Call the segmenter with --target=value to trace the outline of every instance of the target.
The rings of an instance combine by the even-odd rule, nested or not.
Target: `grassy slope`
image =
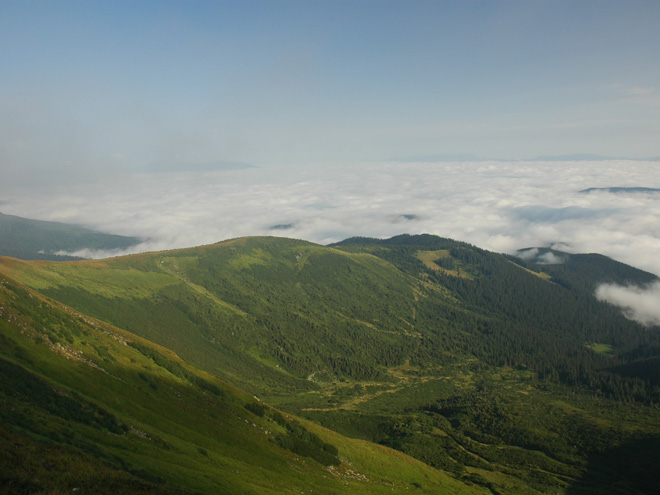
[[[488,280],[481,265],[447,255],[457,244],[419,246],[416,257],[396,258],[398,268],[381,258],[392,258],[395,247],[373,244],[349,244],[336,250],[294,240],[250,238],[192,249],[148,254],[110,260],[60,264],[24,263],[4,258],[1,270],[32,287],[88,313],[175,350],[181,357],[290,411],[304,415],[351,436],[387,444],[499,493],[549,493],[561,488],[577,493],[602,490],[612,482],[622,485],[622,493],[641,493],[644,488],[627,473],[612,474],[612,452],[631,452],[641,437],[660,437],[660,416],[655,407],[621,403],[582,389],[537,380],[529,370],[496,367],[470,355],[470,345],[481,340],[469,327],[495,320],[468,293],[452,292]],[[564,289],[502,259],[502,276],[523,273],[533,290],[550,296]],[[540,332],[563,331],[561,326],[586,316],[577,312],[568,321],[546,314],[553,327]],[[569,329],[556,337],[574,343],[576,352],[591,352]],[[506,303],[493,301],[499,319],[508,318]],[[527,323],[539,317],[523,308],[514,308]],[[453,283],[445,286],[432,276],[436,271],[448,275]],[[413,276],[417,263],[431,265],[432,272]],[[602,321],[621,321],[613,311]]]
[[[319,493],[390,493],[420,485],[422,493],[460,493],[476,491],[411,458],[373,444],[351,440],[308,423],[307,428],[338,447],[342,464],[332,469],[279,447],[271,440],[284,429],[268,413],[262,418],[248,411],[243,405],[256,402],[252,397],[188,366],[171,352],[45,298],[3,276],[0,281],[0,367],[3,376],[0,385],[0,467],[0,493],[70,493],[75,487],[83,493],[277,493],[300,491]],[[158,364],[148,353],[156,352]]]
[[[307,359],[307,349],[299,347],[310,330],[325,333],[316,342],[331,353],[339,351],[353,364],[364,357],[355,349],[353,337],[357,335],[366,340],[381,340],[385,337],[398,347],[414,345],[414,339],[401,332],[399,314],[412,318],[412,292],[402,275],[374,256],[344,253],[297,241],[283,241],[252,249],[249,244],[262,241],[251,239],[216,246],[99,261],[49,264],[4,260],[3,271],[30,286],[90,314],[173,349],[184,358],[205,369],[259,393],[317,388],[312,382],[300,379],[321,369],[325,373],[332,364]],[[372,325],[373,313],[393,315]],[[290,366],[275,367],[284,358]],[[264,330],[272,336],[273,340],[264,339]],[[178,336],[185,333],[185,341]]]

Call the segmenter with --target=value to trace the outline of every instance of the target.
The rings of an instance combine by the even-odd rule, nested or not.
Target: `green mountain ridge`
[[[439,475],[450,474],[443,487],[469,486],[492,493],[599,493],[615,484],[620,493],[652,493],[654,479],[637,471],[659,461],[660,416],[657,405],[660,398],[656,371],[660,353],[660,335],[624,318],[617,309],[595,299],[593,293],[597,283],[648,283],[656,277],[598,255],[567,255],[562,265],[543,265],[482,250],[468,244],[428,235],[401,236],[385,240],[354,238],[329,247],[283,238],[242,238],[196,248],[69,263],[30,262],[0,258],[1,273],[79,312],[170,349],[187,363],[261,398],[267,404],[371,445],[380,444],[413,456]],[[636,463],[617,468],[621,456],[635,457]]]
[[[0,255],[9,256],[29,260],[47,260],[62,261],[81,260],[81,257],[59,254],[55,254],[61,252],[75,252],[82,249],[99,250],[122,250],[140,243],[142,239],[98,232],[81,226],[57,222],[50,222],[24,218],[0,213]]]

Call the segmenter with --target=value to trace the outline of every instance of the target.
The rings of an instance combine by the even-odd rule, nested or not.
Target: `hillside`
[[[150,493],[157,494],[230,493],[280,494],[291,490],[318,493],[388,493],[413,488],[422,493],[472,493],[479,491],[398,452],[349,439],[279,412],[260,401],[184,363],[174,353],[52,301],[0,275],[0,489],[0,493],[68,493],[95,494]]]
[[[79,226],[58,222],[52,222],[29,219],[0,213],[0,255],[30,260],[50,260],[61,261],[82,259],[74,256],[55,254],[59,252],[75,252],[83,249],[96,250],[103,250],[124,249],[142,242],[139,238],[115,235],[99,232]]]
[[[594,283],[645,283],[655,277],[600,256],[576,257],[567,272],[484,251],[464,243],[431,236],[402,236],[388,240],[350,239],[331,248],[285,238],[243,238],[197,248],[73,263],[24,262],[7,258],[0,260],[0,272],[83,313],[171,349],[186,361],[290,413],[301,415],[348,436],[393,447],[451,475],[454,479],[500,493],[598,493],[615,483],[622,493],[650,493],[652,467],[658,462],[660,433],[659,392],[652,361],[660,355],[660,335],[624,318],[618,310],[593,298]]]

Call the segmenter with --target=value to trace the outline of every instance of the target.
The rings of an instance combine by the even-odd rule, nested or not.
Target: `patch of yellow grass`
[[[543,272],[536,272],[532,270],[526,268],[513,262],[514,261],[510,261],[510,263],[519,268],[524,270],[529,273],[535,276],[544,280],[550,281],[552,277],[548,274]]]

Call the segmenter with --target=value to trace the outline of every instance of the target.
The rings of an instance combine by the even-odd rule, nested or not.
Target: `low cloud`
[[[644,288],[636,286],[621,286],[609,284],[605,284],[598,287],[596,291],[596,297],[600,300],[621,308],[625,316],[630,319],[636,321],[645,326],[655,326],[660,325],[660,281],[656,283]]]
[[[537,263],[542,264],[550,265],[555,264],[561,264],[565,262],[565,258],[552,252],[548,251],[542,255],[537,258]]]
[[[549,251],[539,254],[541,251],[537,248],[532,248],[519,251],[514,254],[524,260],[543,265],[558,264],[563,264],[566,260],[565,256]]]
[[[53,254],[59,256],[67,256],[91,259],[107,258],[132,254],[147,252],[153,250],[148,247],[150,243],[146,242],[134,245],[124,249],[93,249],[85,248],[73,251],[60,250],[48,254]],[[45,254],[45,252],[41,249],[40,253]]]
[[[660,275],[660,199],[654,194],[584,194],[578,192],[591,187],[659,187],[656,163],[607,159],[603,161],[529,161],[337,163],[310,165],[275,165],[207,171],[115,175],[95,183],[21,187],[0,184],[1,212],[36,219],[75,223],[110,233],[138,237],[149,240],[125,253],[195,246],[247,235],[281,235],[326,244],[354,236],[388,237],[403,233],[429,233],[464,241],[492,251],[514,253],[522,247],[547,246],[572,253],[596,252]],[[85,256],[104,257],[121,252],[86,252]],[[547,258],[548,264],[560,260]]]
[[[520,258],[524,260],[532,261],[535,260],[538,255],[540,249],[536,248],[531,248],[529,249],[525,249],[517,252],[516,255]]]

